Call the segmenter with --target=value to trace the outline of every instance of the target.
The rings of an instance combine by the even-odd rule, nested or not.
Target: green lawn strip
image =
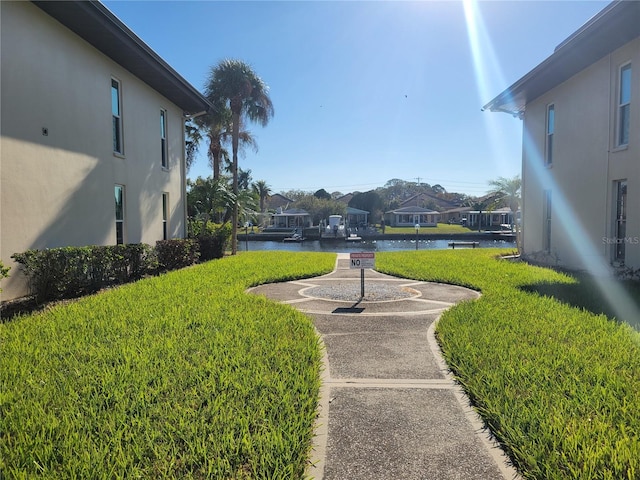
[[[419,234],[449,234],[472,233],[477,233],[477,230],[473,230],[461,225],[440,223],[435,226],[430,226],[426,227],[424,226],[419,229]],[[400,234],[404,235],[416,233],[415,227],[393,227],[387,226],[384,233],[392,235],[395,234]]]
[[[34,315],[19,318],[0,326],[0,472],[11,478],[301,478],[307,461],[317,405],[321,351],[310,319],[289,307],[243,293],[247,287],[261,283],[313,276],[331,271],[336,255],[319,253],[249,252],[130,284]]]
[[[546,269],[495,259],[497,251],[485,249],[469,251],[393,252],[376,254],[377,270],[405,277],[464,285],[481,290],[483,295],[479,300],[463,303],[446,312],[438,324],[436,333],[448,364],[495,436],[504,446],[514,464],[525,478],[546,479],[636,479],[640,477],[640,334],[628,326],[548,297],[524,291],[521,287],[539,284],[560,285],[576,283],[571,277]]]

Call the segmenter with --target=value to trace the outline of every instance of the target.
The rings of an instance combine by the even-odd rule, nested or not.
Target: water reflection
[[[293,242],[261,241],[240,241],[238,243],[241,250],[257,251],[266,250],[303,251],[341,252],[358,251],[385,251],[416,250],[416,240],[366,240],[352,243],[344,241],[315,241]],[[452,240],[443,239],[431,240],[422,240],[418,241],[418,250],[449,249],[448,245]],[[515,248],[515,243],[503,240],[480,240],[478,248]]]

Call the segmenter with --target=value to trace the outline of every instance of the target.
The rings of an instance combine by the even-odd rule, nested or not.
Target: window
[[[161,164],[163,168],[168,168],[168,162],[167,139],[167,123],[166,125],[167,114],[166,110],[160,110],[160,127],[161,149]]]
[[[163,236],[163,240],[168,240],[168,221],[169,197],[169,193],[162,193],[162,216]]]
[[[624,263],[625,257],[626,230],[627,202],[627,180],[620,180],[615,182],[615,186],[614,190],[616,205],[616,214],[614,252],[614,260]]]
[[[116,244],[124,244],[124,186],[120,185],[115,185],[115,214],[116,236]]]
[[[543,208],[544,220],[544,229],[543,227],[544,237],[543,241],[544,243],[544,251],[549,252],[551,251],[551,231],[552,209],[552,194],[551,190],[544,190],[544,204]]]
[[[120,83],[112,78],[111,83],[111,92],[112,114],[113,142],[113,149],[114,153],[123,154],[122,127],[121,104],[121,100]]]
[[[627,64],[620,69],[619,88],[618,118],[617,147],[629,144],[630,122],[631,83],[631,64]]]
[[[552,165],[553,161],[553,143],[555,127],[555,108],[553,104],[547,106],[546,136],[545,163],[547,165]]]

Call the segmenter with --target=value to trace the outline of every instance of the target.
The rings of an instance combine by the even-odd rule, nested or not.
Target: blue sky
[[[488,181],[501,176],[512,177],[520,173],[522,122],[502,113],[481,112],[480,108],[554,52],[554,48],[610,2],[600,1],[517,1],[468,2],[456,1],[393,2],[389,1],[234,1],[106,1],[105,5],[197,89],[203,90],[209,69],[223,58],[235,58],[249,63],[269,87],[276,114],[267,127],[248,125],[259,145],[258,153],[249,150],[239,161],[240,168],[251,169],[253,181],[265,180],[274,192],[292,190],[341,192],[366,191],[380,187],[392,178],[441,185],[448,191],[482,196],[488,189]],[[211,175],[204,149],[188,177]]]

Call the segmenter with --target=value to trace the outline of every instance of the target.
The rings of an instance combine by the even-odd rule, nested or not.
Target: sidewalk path
[[[304,280],[258,286],[249,291],[293,306],[311,316],[325,346],[325,353],[319,416],[314,442],[312,463],[307,472],[310,477],[319,480],[398,480],[405,479],[436,480],[453,479],[468,480],[513,479],[519,477],[509,465],[502,451],[493,444],[465,395],[449,373],[434,336],[435,321],[443,311],[458,302],[478,298],[478,292],[460,287],[401,279],[365,269],[365,297],[361,300],[361,270],[349,269],[349,254],[338,254],[336,269],[328,275]]]

